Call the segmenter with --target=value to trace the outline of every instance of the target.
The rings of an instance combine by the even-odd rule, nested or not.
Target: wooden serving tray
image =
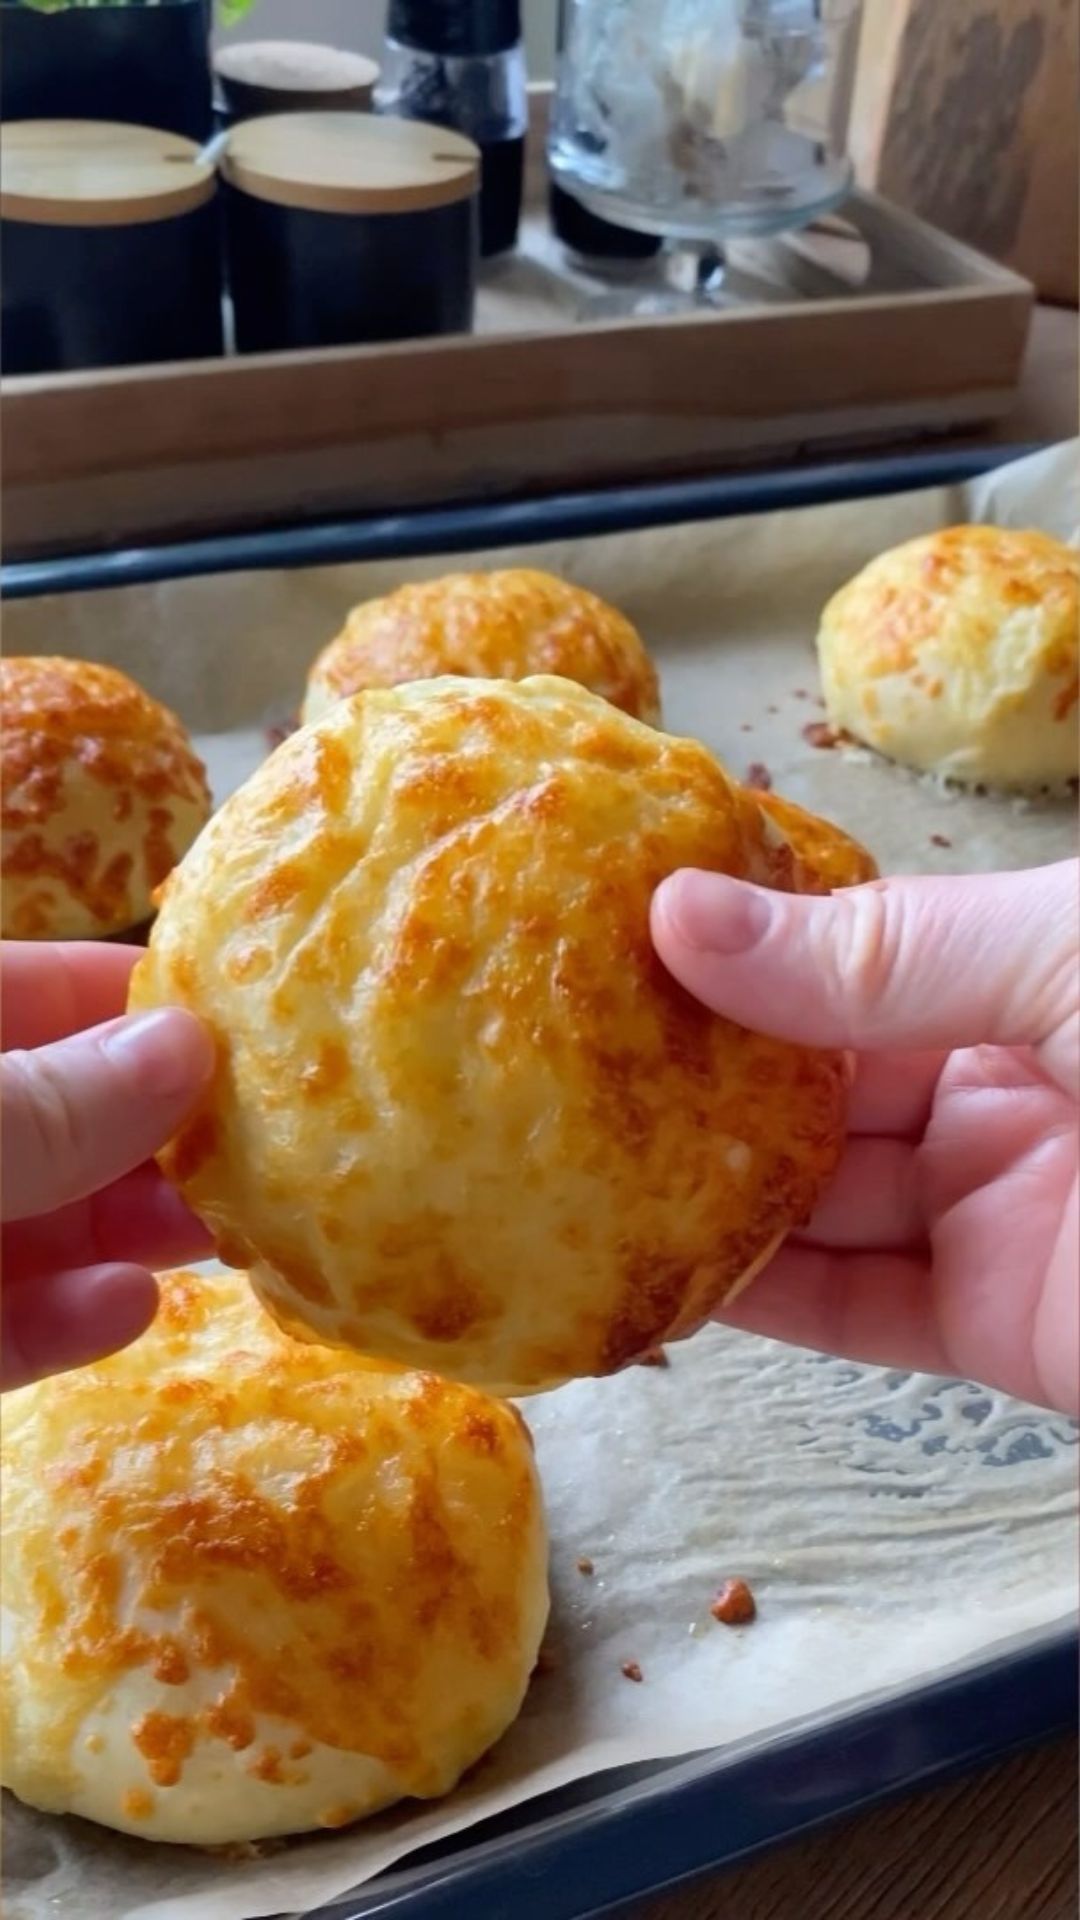
[[[692,474],[727,464],[895,442],[972,426],[1007,413],[1018,383],[1033,296],[1029,283],[871,193],[855,193],[836,218],[778,241],[737,243],[731,250],[730,284],[749,304],[673,317],[604,318],[595,309],[613,283],[574,268],[547,225],[541,97],[535,104],[528,206],[519,254],[484,269],[474,335],[397,344],[7,380],[0,391],[4,451],[3,550],[7,559],[155,541],[270,524],[296,524],[365,512]]]

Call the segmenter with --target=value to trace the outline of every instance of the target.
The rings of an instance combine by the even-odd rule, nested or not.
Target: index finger
[[[850,1132],[911,1140],[919,1139],[925,1130],[931,1112],[935,1090],[947,1055],[934,1050],[859,1055],[849,1104],[848,1125]]]
[[[0,1040],[3,1049],[15,1048],[34,1049],[125,1013],[129,977],[142,949],[117,944],[90,942],[4,942],[0,946]]]

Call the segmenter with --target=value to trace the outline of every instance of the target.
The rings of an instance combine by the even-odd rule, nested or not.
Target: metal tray
[[[315,566],[502,547],[792,509],[963,482],[1037,449],[1026,444],[884,457],[565,494],[520,501],[476,503],[245,532],[115,550],[7,563],[0,567],[0,598],[26,598],[41,594],[93,590],[189,578],[203,574]]]
[[[808,1733],[792,1732],[739,1761],[715,1752],[674,1764],[601,1775],[541,1799],[412,1857],[356,1894],[321,1908],[301,1920],[552,1920],[587,1920],[686,1880],[728,1866],[893,1795],[941,1780],[1074,1729],[1079,1666],[1076,1634],[1070,1630],[878,1705],[862,1707]]]
[[[881,1698],[812,1726],[794,1727],[750,1752],[721,1751],[594,1776],[419,1852],[357,1893],[320,1909],[307,1920],[446,1920],[465,1914],[484,1920],[584,1920],[686,1878],[735,1862],[824,1822],[1064,1731],[1074,1724],[1078,1669],[1076,1634],[1056,1628],[925,1686]],[[0,593],[9,598],[172,580],[210,573],[454,552],[773,511],[959,483],[1032,450],[1014,447],[892,458],[558,497],[535,502],[466,506],[11,565],[0,569]]]

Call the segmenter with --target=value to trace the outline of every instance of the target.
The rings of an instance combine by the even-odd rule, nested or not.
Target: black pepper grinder
[[[504,253],[515,246],[521,212],[527,109],[525,62],[522,40],[520,0],[390,0],[382,78],[375,96],[379,111],[450,127],[468,135],[481,150],[480,251],[485,258]]]

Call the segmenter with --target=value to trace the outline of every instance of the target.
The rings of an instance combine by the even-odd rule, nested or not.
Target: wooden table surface
[[[872,1813],[851,1818],[737,1868],[627,1910],[629,1920],[1076,1920],[1080,1890],[1077,1871],[1077,1742],[1071,1739],[1018,1757],[948,1786],[891,1802]]]

